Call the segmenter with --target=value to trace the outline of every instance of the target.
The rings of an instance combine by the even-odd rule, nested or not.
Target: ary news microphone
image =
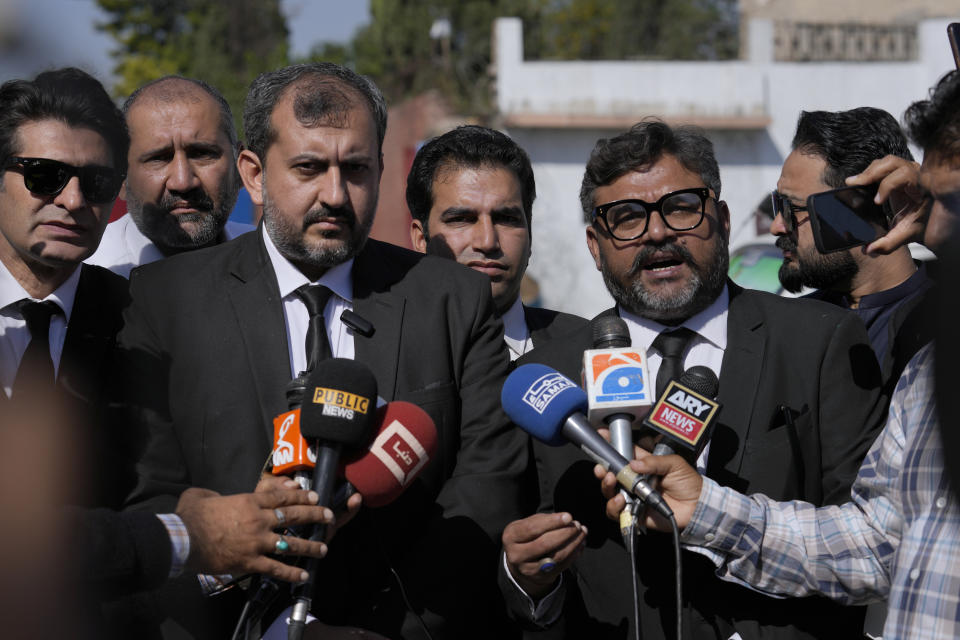
[[[312,490],[319,495],[318,504],[329,505],[337,475],[337,470],[341,449],[364,449],[369,442],[376,415],[377,384],[373,375],[367,367],[353,360],[335,358],[321,361],[315,369],[307,374],[306,389],[302,402],[300,421],[301,434],[309,443],[316,443],[316,463],[313,473]],[[309,576],[307,581],[294,588],[294,602],[289,625],[289,638],[299,640],[302,636],[311,602],[313,586],[318,566],[317,558],[307,558],[304,567]],[[317,525],[309,539],[322,542],[326,535],[326,525]]]
[[[583,413],[587,408],[587,396],[576,384],[552,368],[532,363],[519,366],[506,378],[501,393],[501,403],[508,416],[519,426],[533,436],[549,445],[558,446],[568,441],[580,446],[591,458],[608,470],[614,471],[620,485],[652,506],[669,519],[673,517],[672,511],[660,495],[653,490],[629,465],[629,461],[610,446],[592,427]]]
[[[695,461],[709,439],[709,432],[722,405],[714,399],[717,393],[719,383],[715,373],[707,367],[698,365],[687,369],[678,380],[670,381],[655,405],[643,422],[645,426],[652,429],[663,436],[654,449],[654,455],[668,455],[683,450],[689,451]]]

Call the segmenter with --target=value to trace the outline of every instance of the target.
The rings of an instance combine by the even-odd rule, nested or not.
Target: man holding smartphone
[[[823,242],[815,242],[815,231],[822,231],[821,240],[826,239],[824,219],[813,220],[815,212],[808,209],[808,198],[812,195],[846,187],[846,178],[861,173],[875,160],[891,155],[913,163],[904,134],[893,116],[880,109],[863,107],[847,111],[833,112],[801,112],[792,146],[793,150],[785,161],[773,198],[774,219],[770,231],[778,237],[776,244],[785,254],[779,273],[780,281],[788,291],[799,292],[804,286],[816,289],[810,296],[853,310],[863,321],[883,372],[884,387],[890,392],[907,362],[932,336],[924,320],[923,306],[932,283],[923,264],[914,262],[907,246],[902,246],[887,254],[867,253],[865,244],[886,231],[888,222],[883,215],[867,215],[849,206],[851,199],[839,194],[833,201],[835,239],[850,235],[854,228],[867,226],[875,228],[875,234],[860,245],[834,250]]]

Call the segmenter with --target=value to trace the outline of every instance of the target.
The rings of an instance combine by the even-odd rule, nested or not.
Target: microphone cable
[[[633,594],[634,634],[635,640],[641,640],[640,627],[639,584],[639,577],[637,568],[636,537],[636,524],[640,509],[641,502],[637,499],[628,503],[626,508],[630,511],[631,521],[624,532],[623,538],[628,551],[631,568],[631,578]]]
[[[682,587],[682,559],[679,528],[675,516],[671,515],[669,520],[671,525],[675,560],[675,592],[676,614],[676,640],[682,640],[682,616],[683,612]],[[629,541],[624,537],[630,559],[634,608],[635,640],[640,640],[639,586],[639,578],[637,568],[637,561],[635,535]],[[644,503],[639,500],[627,506],[631,511],[634,520],[629,529],[633,532],[637,519],[641,517],[640,510]]]

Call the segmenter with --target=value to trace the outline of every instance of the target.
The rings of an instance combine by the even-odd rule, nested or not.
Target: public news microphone
[[[667,455],[683,451],[688,452],[694,463],[709,439],[709,433],[722,405],[713,399],[717,395],[718,381],[716,374],[707,367],[698,365],[687,369],[678,380],[671,380],[644,421],[645,426],[652,429],[663,436],[654,449],[653,455]]]
[[[338,473],[338,466],[341,450],[366,448],[374,427],[376,414],[377,384],[373,375],[366,366],[353,360],[337,358],[321,361],[313,372],[308,373],[300,414],[300,429],[304,438],[316,447],[316,463],[313,471],[312,488],[319,496],[318,505],[329,505]],[[310,606],[318,562],[317,558],[307,558],[304,567],[309,576],[306,582],[294,588],[294,605],[291,613],[288,633],[291,640],[301,638]],[[309,539],[322,542],[326,535],[326,525],[317,525]]]
[[[576,384],[555,370],[541,364],[526,364],[516,368],[507,378],[501,391],[501,403],[508,416],[519,426],[533,436],[549,445],[558,446],[568,440],[579,446],[594,460],[608,470],[614,471],[620,484],[669,519],[673,518],[672,511],[660,495],[653,490],[640,476],[629,467],[629,461],[615,450],[592,427],[583,413],[587,408],[587,396]]]

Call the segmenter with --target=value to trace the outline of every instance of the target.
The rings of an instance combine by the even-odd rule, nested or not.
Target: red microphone
[[[350,485],[336,491],[331,500],[334,507],[344,502],[354,492],[362,493],[364,505],[372,507],[383,506],[393,501],[410,485],[436,452],[437,436],[434,422],[424,410],[412,403],[394,400],[380,408],[376,418],[377,432],[369,449],[345,458],[342,473]],[[300,409],[295,409],[279,415],[274,420],[273,475],[294,475],[295,479],[302,472],[313,470],[317,457],[299,431]]]
[[[415,404],[403,401],[393,401],[379,409],[377,419],[380,426],[369,449],[352,459],[347,458],[344,470],[345,477],[363,497],[363,502],[366,506],[375,507],[383,506],[395,500],[408,487],[436,453],[437,443],[437,434],[434,422],[424,410]]]

